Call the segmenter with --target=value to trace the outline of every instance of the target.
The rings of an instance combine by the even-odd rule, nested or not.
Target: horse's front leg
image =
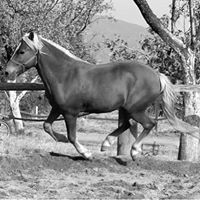
[[[69,142],[73,144],[76,149],[83,157],[87,159],[91,159],[92,158],[92,154],[83,146],[79,143],[76,137],[76,129],[77,117],[67,114],[62,115],[64,116],[67,129],[68,136]]]
[[[68,138],[65,135],[55,132],[52,127],[53,122],[59,117],[60,113],[56,108],[52,108],[48,117],[46,121],[44,122],[43,127],[46,133],[47,132],[55,141],[60,142],[68,143],[66,142],[68,142]]]

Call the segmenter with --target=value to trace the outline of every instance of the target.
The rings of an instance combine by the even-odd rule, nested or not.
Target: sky
[[[134,2],[133,0],[112,0],[113,4],[113,8],[112,15],[117,19],[123,20],[131,23],[140,25],[146,27],[148,26],[144,19],[143,18],[138,8]],[[164,14],[169,14],[169,5],[171,4],[172,0],[147,0],[148,3],[150,7],[157,16],[160,17]]]

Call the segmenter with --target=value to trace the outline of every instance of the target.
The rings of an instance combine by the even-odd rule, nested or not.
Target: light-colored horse
[[[46,88],[47,96],[52,107],[51,111],[48,118],[44,124],[44,130],[50,134],[56,141],[66,142],[69,140],[74,146],[79,153],[87,159],[91,158],[91,153],[79,143],[76,137],[76,126],[77,118],[80,112],[95,113],[104,113],[119,109],[122,113],[123,121],[122,125],[106,137],[102,145],[102,150],[113,144],[115,138],[131,126],[128,119],[132,119],[139,123],[143,126],[143,130],[132,146],[131,155],[134,158],[141,150],[141,143],[144,137],[146,137],[155,125],[156,121],[148,116],[145,112],[148,106],[152,103],[159,97],[161,98],[163,111],[172,126],[176,129],[182,132],[186,132],[195,135],[198,129],[187,124],[176,117],[174,111],[175,93],[175,89],[166,76],[153,70],[149,67],[135,62],[122,62],[110,63],[102,65],[94,65],[84,61],[71,54],[70,52],[59,45],[36,34],[37,33],[30,32],[23,37],[9,62],[8,62],[5,74],[8,79],[14,79],[19,75],[32,67],[36,68]],[[52,128],[52,124],[60,114],[64,117],[67,129],[68,139],[63,135],[55,132]]]

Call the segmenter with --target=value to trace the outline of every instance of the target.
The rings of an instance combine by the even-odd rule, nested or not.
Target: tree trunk
[[[178,160],[185,160],[190,161],[197,162],[199,158],[199,140],[187,134],[181,134],[180,141],[179,152],[178,156]],[[191,93],[185,95],[185,104],[188,106],[185,106],[185,114],[184,121],[185,121],[190,124],[195,126],[196,125],[191,118],[188,118],[192,115],[193,116],[198,115],[196,116],[200,116],[200,103],[199,105],[200,94],[198,93]]]
[[[12,113],[14,117],[21,118],[21,116],[19,104],[20,102],[18,98],[17,97],[16,91],[9,91],[10,99],[10,105]],[[24,132],[24,128],[23,121],[21,120],[14,120],[16,134],[23,134]]]
[[[195,162],[198,161],[199,155],[199,140],[189,135],[183,134],[181,134],[180,141],[178,160],[182,160],[193,161]],[[185,107],[185,121],[193,125],[196,125],[189,119],[188,121],[188,116],[195,115],[200,116],[200,100],[199,102],[200,97],[200,93],[194,92],[190,92],[185,94],[184,101],[186,106]],[[195,54],[191,51],[189,51],[188,55],[185,56],[186,59],[184,64],[186,72],[185,83],[185,84],[189,85],[193,85],[196,84],[195,67]]]
[[[133,126],[132,126],[129,131],[129,129],[123,133],[118,137],[117,148],[117,155],[130,155],[130,151],[134,141],[134,138],[132,134],[137,135],[137,124],[138,123],[134,122]],[[118,122],[120,127],[121,124],[123,124],[123,117],[122,119],[121,114],[119,110],[119,117]]]

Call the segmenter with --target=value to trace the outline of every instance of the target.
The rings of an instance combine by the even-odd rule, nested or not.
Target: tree
[[[140,10],[141,13],[146,21],[154,32],[158,34],[162,40],[168,44],[174,51],[176,51],[180,58],[185,75],[183,81],[185,84],[194,85],[198,83],[199,81],[196,75],[196,66],[198,58],[199,44],[200,34],[199,11],[200,5],[199,1],[179,1],[181,9],[174,10],[178,7],[175,0],[173,0],[173,12],[176,11],[176,20],[174,16],[172,22],[174,29],[175,27],[174,25],[181,16],[179,11],[184,11],[184,19],[189,25],[189,29],[181,31],[182,34],[176,34],[179,30],[171,32],[164,26],[158,18],[152,11],[149,6],[146,0],[133,0]],[[197,161],[198,159],[198,149],[199,141],[196,139],[189,136],[183,135],[181,139],[182,148],[185,148],[179,158],[184,160]],[[200,104],[198,99],[200,94],[195,92],[192,92],[185,94],[184,99],[185,105],[185,116],[192,115],[200,115]],[[185,9],[187,11],[185,14]]]
[[[128,43],[123,39],[121,39],[119,35],[115,35],[115,38],[111,39],[113,40],[107,39],[106,39],[104,43],[111,52],[110,57],[110,61],[118,61],[131,60],[135,60],[137,56],[137,51],[130,48],[129,47]]]
[[[52,40],[57,43],[73,52],[77,56],[89,61],[94,62],[90,55],[90,50],[84,42],[82,34],[88,25],[93,21],[95,17],[104,12],[112,8],[110,2],[104,2],[104,0],[94,1],[96,0],[71,0],[67,1],[63,0],[45,0],[41,1],[33,0],[1,0],[0,5],[0,65],[6,66],[4,65],[11,57],[12,53],[21,37],[28,31],[31,29],[36,31],[45,37]],[[30,81],[36,76],[36,72],[34,73],[28,73],[23,80],[27,79]],[[13,111],[18,110],[16,115],[21,116],[19,110],[17,102],[16,104],[12,103]],[[17,93],[11,91],[11,97],[13,102],[17,99]],[[17,81],[21,81],[19,78]]]
[[[30,0],[25,1],[23,0],[2,0],[0,3],[0,39],[2,59],[6,60],[10,58],[12,51],[16,46],[16,42],[20,40],[24,33],[30,30],[35,30],[46,38],[50,39],[68,49],[74,53],[78,56],[86,60],[91,59],[89,56],[89,50],[83,40],[82,34],[90,23],[97,19],[100,14],[105,13],[113,7],[109,1],[105,2],[104,0],[94,1],[96,0],[72,0],[68,1],[62,0],[42,0],[44,1]]]

